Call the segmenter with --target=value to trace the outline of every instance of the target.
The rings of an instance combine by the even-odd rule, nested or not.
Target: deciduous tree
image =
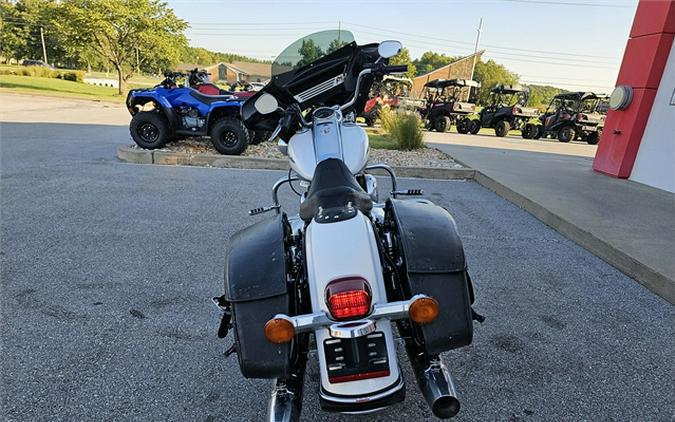
[[[181,53],[188,44],[183,32],[188,27],[186,22],[178,18],[166,4],[157,0],[63,0],[60,7],[61,17],[59,25],[70,41],[71,45],[90,51],[113,66],[118,74],[119,94],[122,95],[126,89],[126,82],[134,73],[137,67],[155,69],[168,68],[177,62]]]
[[[389,62],[390,65],[402,65],[404,64],[408,66],[408,70],[406,76],[413,78],[416,74],[416,68],[411,59],[409,51],[407,48],[403,48],[400,53],[390,59]]]
[[[499,84],[513,84],[518,83],[519,75],[508,70],[502,65],[498,64],[492,60],[485,62],[481,60],[476,63],[474,78],[476,81],[480,82],[482,86],[479,95],[479,101],[483,104],[488,103],[490,96],[490,90]]]

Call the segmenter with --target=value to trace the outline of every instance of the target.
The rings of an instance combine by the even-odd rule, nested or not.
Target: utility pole
[[[470,79],[473,80],[474,73],[477,59],[476,53],[478,52],[480,39],[482,31],[483,23],[483,18],[481,17],[480,19],[479,26],[477,30],[477,34],[474,52],[473,62],[472,66],[471,75]]]
[[[43,27],[41,25],[40,29],[41,43],[42,43],[43,59],[45,64],[49,64],[48,63],[46,48],[45,44]]]
[[[340,44],[341,30],[341,21],[338,21],[338,45]]]

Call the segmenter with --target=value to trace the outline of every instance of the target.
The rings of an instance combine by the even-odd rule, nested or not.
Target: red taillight
[[[326,301],[329,310],[332,316],[335,320],[342,320],[358,318],[366,315],[370,312],[371,304],[371,296],[369,286],[366,280],[361,278],[344,278],[330,282],[326,288]]]

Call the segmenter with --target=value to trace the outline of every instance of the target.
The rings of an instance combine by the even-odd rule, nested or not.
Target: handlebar
[[[388,74],[389,73],[404,73],[408,71],[408,66],[406,65],[389,65],[384,67],[384,73]]]

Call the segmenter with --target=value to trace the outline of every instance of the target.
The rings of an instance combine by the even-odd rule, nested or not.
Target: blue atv
[[[135,89],[129,91],[126,101],[127,108],[133,117],[130,123],[130,132],[133,139],[139,147],[146,149],[160,149],[168,142],[182,139],[192,136],[209,136],[216,150],[222,154],[231,155],[239,155],[247,148],[250,138],[257,142],[265,134],[250,134],[240,119],[241,105],[250,94],[225,91],[208,82],[208,76],[206,72],[195,69],[188,74],[177,72],[168,72],[164,74],[165,78],[160,84],[150,89]],[[177,85],[177,79],[188,77],[188,86]],[[202,92],[216,93],[219,95],[207,95]]]

